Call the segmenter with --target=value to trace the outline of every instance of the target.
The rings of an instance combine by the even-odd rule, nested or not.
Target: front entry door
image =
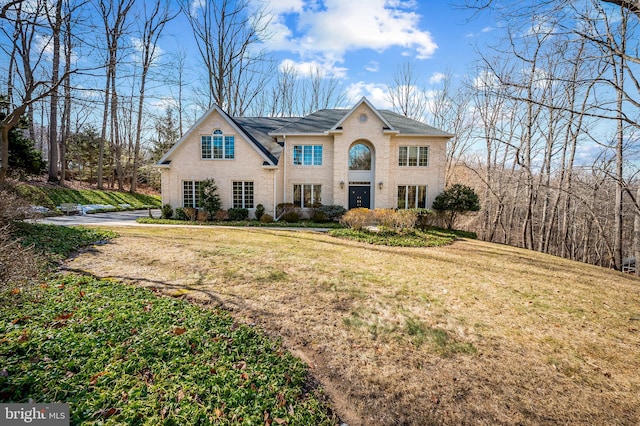
[[[370,186],[349,186],[349,209],[358,208],[370,208]]]

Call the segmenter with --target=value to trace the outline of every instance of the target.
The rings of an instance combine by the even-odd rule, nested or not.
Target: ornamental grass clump
[[[375,217],[373,213],[370,209],[364,208],[357,208],[349,210],[347,213],[345,213],[340,221],[340,223],[349,228],[356,230],[361,230],[368,226],[375,226]]]

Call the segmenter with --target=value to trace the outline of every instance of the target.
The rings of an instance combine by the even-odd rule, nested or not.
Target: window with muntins
[[[201,159],[235,159],[235,137],[230,135],[223,135],[221,130],[217,129],[213,133],[213,135],[205,135],[201,136]]]
[[[398,187],[398,198],[397,209],[426,208],[427,198],[427,186],[421,185],[402,185]]]
[[[248,181],[233,181],[233,208],[244,208],[249,209],[254,207],[254,182]]]
[[[182,196],[183,204],[182,202],[183,207],[191,207],[195,208],[200,206],[200,190],[202,182],[200,181],[183,181],[183,192]]]
[[[293,165],[318,166],[322,165],[322,145],[294,145],[293,150]]]
[[[428,160],[429,146],[400,146],[399,149],[399,159],[398,166],[419,167],[424,167],[428,166]]]
[[[321,185],[311,184],[294,184],[293,189],[293,204],[298,207],[305,208],[312,207],[316,204],[321,203]]]

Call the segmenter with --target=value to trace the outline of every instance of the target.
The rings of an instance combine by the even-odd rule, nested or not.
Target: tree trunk
[[[58,173],[59,168],[58,161],[59,161],[58,148],[58,87],[60,60],[60,33],[62,18],[61,9],[62,11],[62,0],[57,0],[55,8],[55,21],[49,23],[51,24],[53,40],[52,75],[52,88],[50,96],[49,133],[49,155],[48,180],[51,182],[59,182]]]

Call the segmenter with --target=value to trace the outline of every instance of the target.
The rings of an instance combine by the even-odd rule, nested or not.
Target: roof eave
[[[401,137],[421,137],[436,138],[440,138],[449,139],[456,136],[453,134],[440,134],[438,135],[430,134],[408,133],[397,133],[396,136]]]

